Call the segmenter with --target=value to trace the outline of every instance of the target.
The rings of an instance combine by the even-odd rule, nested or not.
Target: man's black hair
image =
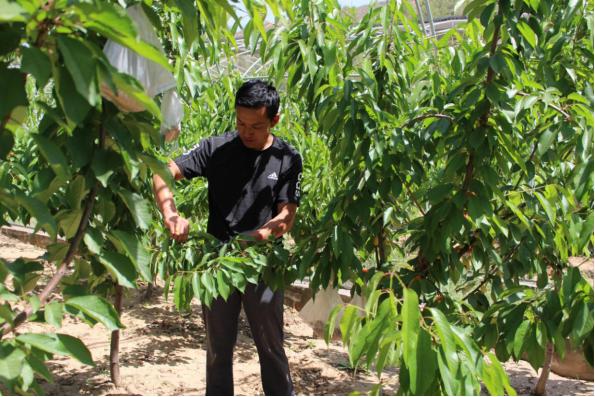
[[[280,101],[277,91],[273,85],[258,79],[255,79],[244,82],[237,92],[235,100],[235,107],[258,108],[265,106],[267,110],[267,115],[270,120],[278,113]]]

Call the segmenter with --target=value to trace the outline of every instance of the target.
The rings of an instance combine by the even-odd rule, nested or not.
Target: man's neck
[[[264,146],[261,150],[265,150],[269,148],[273,144],[274,140],[274,135],[271,133],[270,132],[266,142]]]

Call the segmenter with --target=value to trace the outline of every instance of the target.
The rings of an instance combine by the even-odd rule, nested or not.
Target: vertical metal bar
[[[436,37],[436,33],[433,19],[431,9],[429,2],[429,0],[425,0],[426,9],[428,14],[430,29],[432,36],[432,37]]]
[[[413,0],[415,4],[417,10],[418,16],[418,20],[423,31],[426,36],[427,36],[427,32],[423,16],[423,13],[420,5],[418,1],[419,0]]]

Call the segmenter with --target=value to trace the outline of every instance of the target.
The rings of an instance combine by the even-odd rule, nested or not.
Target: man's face
[[[246,147],[257,150],[262,150],[268,147],[272,142],[272,137],[270,133],[271,128],[278,123],[279,116],[277,114],[272,120],[267,117],[266,107],[254,108],[249,108],[238,106],[236,109],[236,116],[237,128],[241,140]]]

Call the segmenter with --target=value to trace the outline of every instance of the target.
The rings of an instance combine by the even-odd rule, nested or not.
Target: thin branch
[[[486,273],[483,280],[472,290],[463,297],[462,300],[465,300],[478,291],[488,282],[495,273],[495,272],[498,268],[496,266],[492,266]]]
[[[97,190],[97,183],[87,198],[83,216],[80,222],[76,233],[71,243],[66,256],[59,267],[57,271],[42,291],[38,296],[42,306],[45,304],[49,296],[65,275],[83,237],[93,208]],[[12,325],[7,323],[2,327],[2,331],[0,338],[13,331],[25,321],[33,312],[33,308],[29,305],[26,309],[17,314]]]
[[[472,181],[474,169],[474,153],[470,152],[468,160],[466,167],[465,176],[462,188],[463,192],[467,192],[470,186],[471,181]]]
[[[549,103],[548,102],[547,106],[557,111],[564,116],[565,120],[567,121],[571,120],[571,118],[572,116],[561,108],[556,105]],[[515,94],[524,97],[527,96],[531,95],[522,91],[519,91]]]
[[[416,123],[419,121],[429,118],[435,118],[446,119],[452,122],[455,119],[451,116],[446,114],[436,113],[432,113],[434,114],[426,114],[415,117],[412,119],[408,121],[399,128],[404,128]]]
[[[481,283],[463,297],[462,300],[466,300],[470,296],[481,289],[491,278],[495,273],[498,268],[497,266],[492,266],[486,273]],[[524,239],[522,239],[517,244],[507,255],[502,261],[503,263],[508,261],[516,252],[520,246],[520,245]]]
[[[410,189],[408,184],[400,178],[400,175],[399,178],[405,187],[410,198],[414,203],[418,209],[419,209],[423,216],[427,215],[426,214],[426,213]]]
[[[45,304],[49,296],[66,274],[68,267],[72,261],[77,251],[81,241],[84,235],[90,219],[94,205],[98,189],[98,183],[96,182],[86,199],[83,214],[75,235],[71,241],[69,248],[65,257],[62,261],[57,271],[42,291],[38,296],[42,306]],[[2,326],[0,335],[0,339],[9,333],[12,332],[32,315],[33,311],[32,306],[28,306],[22,311],[17,314],[11,324],[7,323]],[[102,126],[100,129],[100,145],[103,147],[105,140],[105,131]]]

